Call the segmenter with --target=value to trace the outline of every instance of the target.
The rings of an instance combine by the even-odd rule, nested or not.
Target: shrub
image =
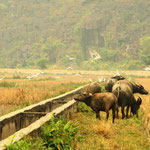
[[[90,108],[91,107],[89,107],[84,103],[80,102],[82,103],[79,103],[78,108],[78,112],[88,112]]]
[[[71,150],[72,148],[72,141],[78,129],[78,127],[77,127],[70,122],[72,121],[67,122],[64,120],[63,120],[56,118],[53,117],[50,121],[50,124],[48,124],[44,125],[41,129],[41,137],[37,138],[39,139],[33,138],[26,138],[23,140],[16,142],[18,143],[13,143],[13,139],[12,142],[9,146],[6,146],[6,150],[34,150],[32,149],[41,150]]]
[[[36,64],[40,69],[44,69],[47,68],[48,59],[44,58],[41,58],[36,60]]]
[[[77,131],[78,127],[74,127],[71,123],[71,121],[70,121],[66,123],[66,121],[64,120],[59,120],[55,118],[52,118],[51,121],[52,122],[48,125],[44,125],[46,126],[42,127],[41,136],[46,146],[47,147],[55,149],[63,149],[67,150],[71,149],[71,147],[72,139],[73,139],[75,134]]]

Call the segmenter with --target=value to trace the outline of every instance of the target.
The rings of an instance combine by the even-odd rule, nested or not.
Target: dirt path
[[[103,112],[101,113],[102,121],[100,121],[95,118],[95,114],[91,109],[84,105],[81,105],[82,111],[84,112],[80,112],[76,114],[74,114],[72,121],[80,127],[79,130],[78,134],[79,138],[74,144],[74,149],[77,150],[130,150],[149,150],[150,148],[150,143],[148,140],[143,127],[143,119],[144,115],[143,112],[143,108],[147,109],[146,105],[150,103],[144,101],[150,101],[150,95],[145,96],[141,96],[143,100],[142,107],[139,112],[139,118],[133,117],[126,119],[122,120],[122,119],[116,119],[114,125],[112,122],[112,117],[110,114],[109,120],[110,121],[106,122],[106,113]],[[141,79],[136,79],[136,81],[143,85],[150,93],[150,91],[150,79],[143,78],[145,79],[139,78]],[[121,118],[121,114],[120,113],[120,118]]]

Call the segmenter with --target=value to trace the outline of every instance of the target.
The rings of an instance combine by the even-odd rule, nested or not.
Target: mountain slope
[[[17,0],[11,1],[0,1],[0,16],[1,20],[0,29],[0,54],[1,58],[0,63],[0,67],[24,67],[35,66],[41,58],[47,59],[46,63],[49,65],[54,64],[60,64],[62,65],[67,61],[65,56],[68,54],[77,58],[75,64],[82,60],[88,60],[89,56],[89,50],[94,49],[100,53],[105,51],[105,49],[111,49],[116,52],[114,62],[124,58],[135,59],[139,59],[140,43],[140,38],[150,34],[150,23],[149,19],[150,15],[150,9],[149,7],[150,1],[146,0],[111,0],[107,1],[103,0],[63,0],[65,1],[57,0],[37,0],[29,1],[31,0],[21,1]]]

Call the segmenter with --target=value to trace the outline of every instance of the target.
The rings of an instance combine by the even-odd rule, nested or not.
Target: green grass
[[[6,146],[6,150],[51,150],[49,149],[48,149],[45,147],[43,142],[41,138],[35,139],[36,138],[33,139],[29,137],[28,138],[24,138],[26,139],[20,141],[16,143],[13,143],[8,146]]]

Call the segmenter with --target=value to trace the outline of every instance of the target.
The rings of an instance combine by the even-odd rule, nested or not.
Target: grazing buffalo
[[[118,106],[122,107],[121,108],[122,114],[122,118],[126,117],[125,116],[124,111],[124,109],[127,105],[126,114],[127,119],[128,117],[129,106],[130,108],[132,104],[132,109],[133,107],[134,101],[134,97],[133,93],[148,94],[148,93],[144,88],[142,85],[133,84],[127,80],[120,80],[118,81],[113,85],[112,92],[113,93],[117,96],[118,102]],[[136,110],[134,111],[137,111],[137,107]],[[118,112],[117,115],[118,117]]]
[[[137,101],[136,100],[134,97],[131,105],[131,112],[132,114],[137,116],[138,118],[138,111],[140,107],[141,103],[142,105],[142,100],[140,96],[139,98],[138,96]]]
[[[87,94],[90,93],[94,94],[95,93],[101,93],[101,85],[100,87],[99,83],[95,82],[91,83],[87,86],[86,92]]]
[[[106,84],[105,88],[107,92],[112,92],[112,88],[115,83],[120,80],[124,80],[125,78],[122,76],[117,75],[112,77],[110,77],[112,78],[108,80]]]
[[[116,96],[112,93],[108,93],[110,92],[106,93],[100,93],[90,94],[92,93],[88,94],[81,94],[75,97],[74,99],[77,101],[83,102],[87,105],[91,107],[96,113],[96,118],[102,119],[100,117],[100,111],[104,111],[108,114],[107,115],[106,119],[108,120],[109,114],[109,110],[112,109],[112,113],[113,121],[114,124],[115,116],[115,111],[117,107],[117,100]]]

